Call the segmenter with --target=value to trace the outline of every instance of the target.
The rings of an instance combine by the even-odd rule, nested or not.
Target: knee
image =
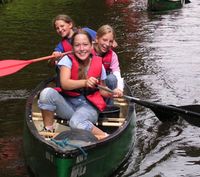
[[[48,87],[44,89],[43,89],[40,94],[39,99],[40,102],[43,103],[47,102],[49,100],[54,97],[55,94],[57,94],[57,91],[52,88]]]
[[[111,89],[115,89],[117,86],[117,79],[115,75],[111,74],[110,73],[107,77],[106,81],[106,85]]]
[[[73,128],[77,128],[76,123],[74,120],[70,119],[69,124],[70,127]]]

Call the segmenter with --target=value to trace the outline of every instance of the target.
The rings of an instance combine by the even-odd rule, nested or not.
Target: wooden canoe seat
[[[96,124],[96,125],[105,126],[118,127],[123,126],[121,125],[125,122],[125,118],[117,118],[119,117],[115,118],[111,117],[113,118],[107,118],[99,119],[97,123]]]
[[[51,138],[55,136],[55,135],[59,133],[48,132],[42,131],[38,133],[40,134],[40,135],[45,137],[46,138]]]
[[[112,106],[107,106],[107,108],[101,113],[100,114],[98,120],[99,121],[95,124],[101,126],[119,127],[124,123],[125,119],[124,117],[120,116],[120,107],[117,105],[110,105]]]

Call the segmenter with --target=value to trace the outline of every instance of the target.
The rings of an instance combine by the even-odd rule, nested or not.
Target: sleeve
[[[54,51],[61,52],[63,53],[64,51],[64,49],[61,42],[59,42],[59,44],[55,47]]]
[[[57,64],[60,69],[61,66],[65,66],[71,69],[72,65],[72,62],[70,58],[66,55],[57,63],[59,64]]]
[[[103,65],[102,66],[102,71],[101,76],[101,80],[106,80],[107,77],[106,72],[106,71]]]
[[[119,71],[120,72],[119,62],[117,54],[113,51],[112,54],[112,58],[110,68],[113,74],[115,71]]]
[[[93,30],[87,27],[86,27],[82,28],[82,29],[89,33],[92,38],[93,42],[95,40],[96,36],[96,31]]]
[[[118,88],[123,91],[124,87],[124,81],[122,77],[121,76],[120,68],[119,66],[119,62],[117,54],[113,51],[112,54],[112,59],[110,68],[113,74],[116,76],[117,80],[117,88]]]
[[[123,91],[124,89],[124,80],[121,76],[121,73],[119,71],[115,71],[113,74],[116,76],[117,80],[117,88]]]

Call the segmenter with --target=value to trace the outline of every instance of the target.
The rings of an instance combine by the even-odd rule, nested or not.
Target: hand
[[[118,42],[117,44],[116,40],[114,40],[113,43],[112,47],[113,49],[117,47],[118,47]]]
[[[92,88],[96,87],[97,83],[98,85],[99,80],[93,77],[91,77],[87,79],[85,85],[87,87],[91,87]]]
[[[123,95],[123,91],[117,88],[113,90],[113,97],[122,97]]]
[[[61,52],[55,51],[51,54],[56,58],[48,60],[48,63],[52,66],[56,65],[58,63],[58,59],[62,57],[63,55]]]
[[[58,59],[62,57],[63,56],[62,52],[55,51],[51,54],[57,59]]]

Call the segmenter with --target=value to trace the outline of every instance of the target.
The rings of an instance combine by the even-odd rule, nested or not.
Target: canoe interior
[[[101,140],[93,139],[93,137],[87,138],[92,135],[87,132],[77,130],[75,131],[70,128],[67,121],[55,116],[54,128],[55,126],[55,133],[45,132],[41,131],[43,128],[43,121],[40,109],[37,107],[38,96],[41,90],[45,87],[55,87],[53,80],[51,82],[47,81],[37,87],[27,101],[26,110],[26,117],[24,127],[24,144],[25,158],[27,166],[34,175],[40,177],[69,177],[67,176],[76,177],[80,176],[89,177],[96,176],[97,172],[101,177],[110,175],[126,160],[132,151],[134,143],[135,113],[134,104],[128,100],[120,98],[114,100],[114,106],[107,108],[104,112],[100,114],[98,121],[96,124],[99,128],[110,134],[107,138]],[[126,86],[125,93],[131,95],[130,89]],[[63,148],[59,143],[66,140],[67,142]],[[55,139],[60,136],[64,139],[59,140]],[[112,158],[109,154],[113,152]],[[64,135],[64,138],[61,136]]]
[[[126,120],[126,117],[128,109],[128,101],[122,98],[119,98],[114,100],[114,106],[110,107],[103,113],[101,113],[97,123],[96,124],[97,126],[105,131],[110,134],[111,134],[116,131],[119,127],[121,127]],[[36,97],[35,95],[34,102],[32,108],[32,119],[36,128],[37,129],[39,134],[45,138],[47,140],[51,138],[64,131],[70,130],[70,128],[67,121],[63,119],[55,117],[54,128],[55,126],[55,133],[45,132],[41,131],[43,128],[44,127],[43,120],[41,112],[38,107],[37,104],[38,98],[38,94]],[[115,110],[115,108],[119,108],[119,110]],[[53,86],[52,83],[51,86]]]

